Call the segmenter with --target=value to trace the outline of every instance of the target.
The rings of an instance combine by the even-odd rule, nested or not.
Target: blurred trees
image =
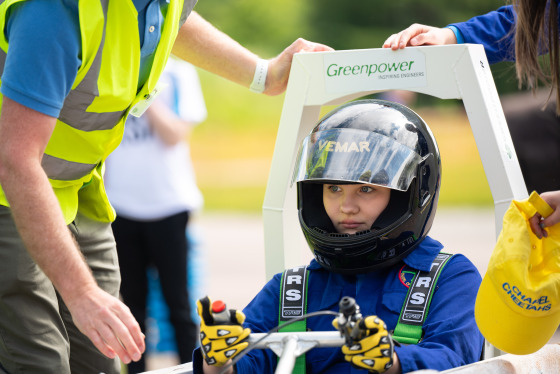
[[[247,47],[265,57],[271,57],[277,54],[297,37],[301,37],[326,44],[336,49],[379,48],[388,36],[405,28],[414,23],[421,23],[441,27],[450,23],[462,21],[498,8],[505,4],[504,0],[471,0],[464,2],[453,2],[441,0],[395,0],[391,1],[369,0],[281,0],[200,0],[194,9],[223,31]],[[499,93],[517,90],[517,83],[511,62],[493,66],[494,76]]]
[[[265,57],[271,57],[277,54],[298,37],[305,37],[308,22],[307,17],[307,8],[311,5],[307,1],[289,0],[268,0],[264,1],[254,0],[199,0],[194,9],[221,30],[245,46]]]
[[[314,4],[315,9],[321,8],[321,10],[312,13],[309,17],[311,23],[315,25],[314,29],[316,33],[312,35],[314,39],[322,38],[336,49],[343,48],[347,49],[380,47],[388,36],[405,28],[414,23],[419,23],[441,27],[453,22],[458,22],[495,9],[503,4],[503,0],[499,1],[471,0],[467,2],[452,2],[440,0],[400,0],[386,1],[364,0],[352,0],[344,2],[333,0],[307,0]]]

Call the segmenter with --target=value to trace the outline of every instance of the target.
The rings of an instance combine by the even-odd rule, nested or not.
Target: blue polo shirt
[[[21,2],[13,5],[7,18],[6,35],[10,46],[5,65],[0,89],[3,95],[23,105],[47,115],[57,117],[76,77],[81,61],[81,44],[77,2],[72,0],[44,0]],[[139,89],[146,80],[150,72],[154,54],[161,35],[161,29],[168,0],[132,0],[138,12],[141,49],[141,59],[139,81]]]
[[[479,361],[482,352],[483,338],[476,325],[474,315],[474,305],[481,277],[475,266],[464,255],[454,255],[442,269],[424,326],[424,338],[419,344],[397,347],[395,349],[404,372],[426,369],[444,370]],[[324,270],[314,259],[309,266],[310,273],[308,287],[307,313],[327,309],[338,313],[338,303],[343,296],[353,297],[360,307],[363,316],[377,315],[386,323],[389,330],[394,330],[409,287],[402,280],[403,267],[408,266],[414,269],[428,271],[435,257],[444,247],[437,241],[427,236],[418,247],[399,264],[384,270],[355,275],[341,275]],[[246,316],[245,326],[253,332],[267,332],[278,325],[279,301],[281,274],[276,274],[243,311]],[[316,348],[306,354],[308,373],[364,373],[364,370],[354,368],[345,361],[340,348]],[[269,350],[252,350],[237,363],[237,372],[242,373],[273,373],[277,363],[277,356]],[[307,319],[307,328],[313,331],[333,331],[332,316],[320,316]],[[197,350],[194,355],[194,372],[201,372],[201,353]]]

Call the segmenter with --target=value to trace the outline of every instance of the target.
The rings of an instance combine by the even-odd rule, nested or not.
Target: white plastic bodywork
[[[557,344],[548,344],[533,354],[523,355],[519,355],[507,354],[471,364],[443,371],[432,370],[428,369],[411,372],[410,374],[500,374],[556,374],[560,372],[560,346]],[[194,374],[192,362],[168,368],[150,371],[145,373],[154,374]]]

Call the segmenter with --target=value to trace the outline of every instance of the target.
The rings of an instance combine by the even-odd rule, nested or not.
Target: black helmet
[[[441,170],[440,154],[433,134],[421,117],[410,109],[398,103],[380,100],[357,100],[338,107],[323,117],[302,143],[294,171],[294,180],[297,184],[299,221],[305,237],[317,261],[326,269],[342,273],[363,273],[395,264],[410,253],[426,236],[433,222],[438,200]],[[337,233],[324,208],[322,193],[324,183],[368,183],[392,188],[389,204],[369,229],[352,235]]]

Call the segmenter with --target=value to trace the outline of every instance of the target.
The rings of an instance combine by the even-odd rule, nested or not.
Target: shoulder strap
[[[402,308],[398,322],[393,334],[393,338],[400,343],[405,344],[417,344],[421,339],[423,335],[423,331],[422,326],[428,314],[429,308],[435,287],[441,271],[446,263],[452,256],[451,254],[439,253],[434,260],[430,272],[420,271],[416,272],[410,286]]]
[[[283,272],[280,286],[279,325],[292,319],[303,316],[307,310],[307,295],[308,271],[306,266],[302,266],[286,270]],[[306,331],[306,319],[291,324],[278,330],[280,332],[295,332]],[[305,374],[305,355],[301,355],[296,360],[293,373]]]

